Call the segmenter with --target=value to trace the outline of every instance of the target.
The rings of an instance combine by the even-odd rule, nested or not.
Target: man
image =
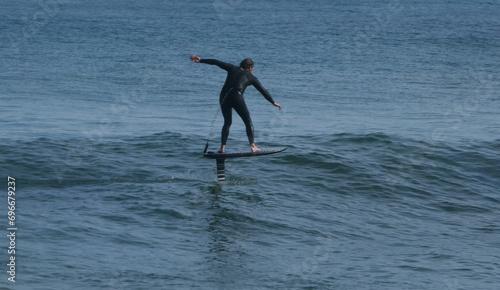
[[[221,91],[219,101],[224,120],[221,136],[221,144],[220,153],[224,153],[229,133],[229,129],[232,122],[232,108],[236,111],[246,125],[246,131],[250,146],[252,152],[261,151],[256,146],[254,142],[254,131],[250,115],[243,97],[244,92],[247,86],[252,85],[272,104],[281,110],[281,106],[275,102],[267,90],[263,87],[258,79],[252,74],[254,65],[250,58],[246,58],[241,62],[239,67],[213,59],[203,59],[193,54],[190,58],[193,62],[215,65],[227,71],[227,77],[224,85]]]

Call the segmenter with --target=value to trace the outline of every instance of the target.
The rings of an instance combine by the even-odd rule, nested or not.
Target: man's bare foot
[[[258,149],[254,143],[253,142],[250,146],[251,148],[251,152],[256,152],[261,151],[259,148]]]
[[[225,145],[222,145],[218,152],[219,153],[224,153],[225,149]]]

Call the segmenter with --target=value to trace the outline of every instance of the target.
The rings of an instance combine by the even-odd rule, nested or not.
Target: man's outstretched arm
[[[256,77],[254,83],[253,81],[253,86],[271,103],[275,106],[279,108],[279,110],[281,110],[281,106],[273,100],[272,96],[269,93],[262,85],[258,79]]]
[[[221,68],[227,71],[233,67],[233,65],[228,63],[223,62],[215,59],[202,59],[199,57],[195,55],[193,55],[189,58],[194,62],[199,63],[204,63],[214,65],[216,65]]]

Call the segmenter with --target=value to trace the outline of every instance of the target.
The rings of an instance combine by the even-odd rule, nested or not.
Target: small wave
[[[276,163],[281,164],[287,168],[287,174],[304,182],[313,181],[317,184],[322,184],[334,192],[342,188],[350,188],[347,190],[377,193],[384,195],[394,195],[402,190],[416,196],[427,197],[439,194],[479,195],[485,198],[494,198],[494,189],[500,187],[500,172],[498,166],[500,157],[496,152],[499,144],[480,142],[460,144],[434,143],[378,133],[362,135],[344,133],[321,137],[317,136],[298,138],[297,146],[292,146],[283,158],[277,159]],[[311,146],[305,146],[306,139],[314,144]]]
[[[50,183],[77,183],[117,179],[122,178],[130,180],[131,178],[138,179],[144,178],[148,179],[161,173],[161,167],[165,168],[183,166],[187,160],[200,156],[203,148],[203,141],[197,136],[184,136],[180,134],[168,132],[164,132],[146,136],[117,138],[113,139],[93,140],[85,137],[68,139],[62,139],[40,138],[36,140],[15,141],[0,146],[0,159],[8,175],[19,177],[36,185],[39,180]]]
[[[289,149],[274,158],[260,158],[258,165],[274,179],[305,184],[325,191],[349,194],[353,192],[361,192],[376,196],[393,196],[405,191],[407,195],[425,198],[437,194],[449,195],[455,192],[464,198],[478,195],[486,199],[498,201],[495,190],[500,187],[500,171],[497,165],[500,161],[498,142],[435,143],[389,135],[383,133],[361,134],[342,133],[323,136],[291,136],[284,138],[283,142],[290,144]],[[112,183],[154,183],[171,181],[182,182],[207,182],[213,179],[209,175],[213,166],[200,157],[205,143],[198,136],[167,132],[136,137],[124,137],[93,144],[87,139],[59,139],[41,138],[37,140],[22,141],[0,146],[0,160],[7,165],[10,175],[24,179],[26,185],[36,187],[57,187]],[[234,180],[245,179],[256,185],[259,180],[236,176]]]

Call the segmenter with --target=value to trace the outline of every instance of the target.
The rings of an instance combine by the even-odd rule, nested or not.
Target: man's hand
[[[278,103],[274,102],[273,104],[274,106],[279,108],[280,111],[282,108]]]
[[[191,55],[190,58],[193,62],[199,63],[201,59],[201,58],[195,55]]]

